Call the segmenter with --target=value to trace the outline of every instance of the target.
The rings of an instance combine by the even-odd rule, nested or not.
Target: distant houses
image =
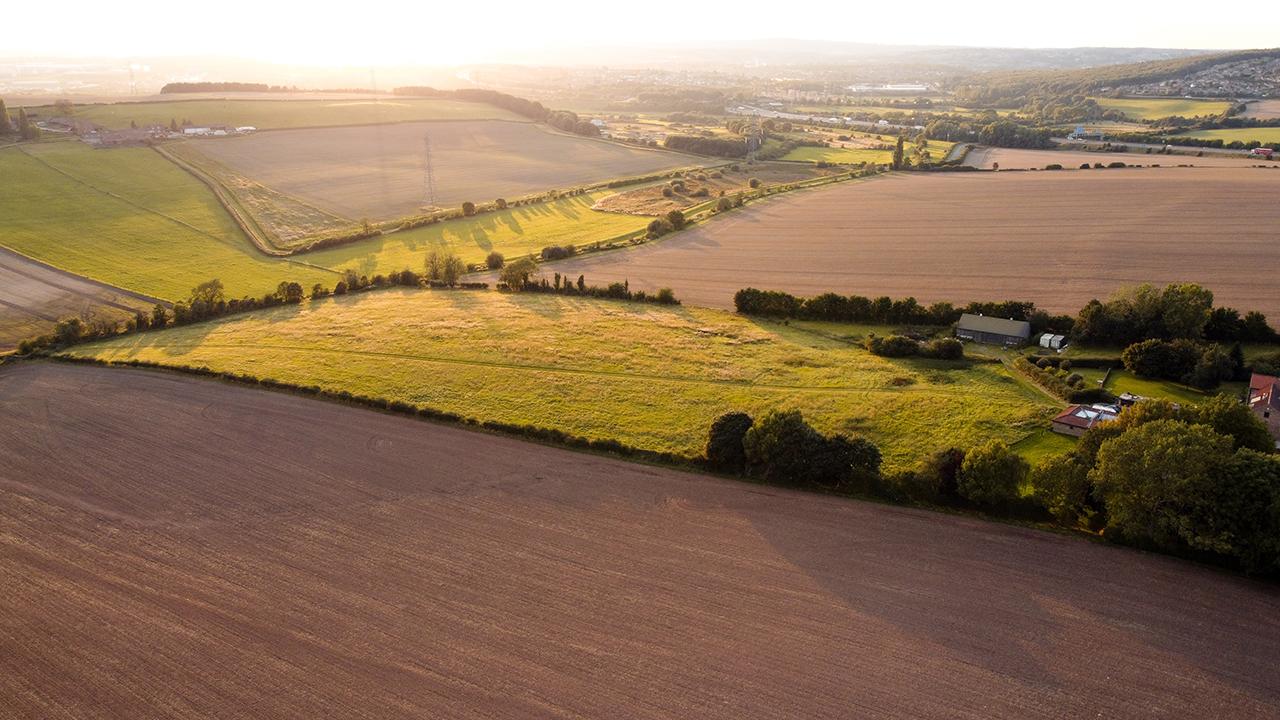
[[[1248,392],[1247,405],[1266,425],[1272,436],[1276,441],[1276,447],[1280,450],[1280,378],[1272,376],[1255,373],[1251,376]]]
[[[1008,346],[1024,345],[1030,337],[1031,327],[1029,322],[966,313],[961,316],[955,331],[956,337],[981,343]]]

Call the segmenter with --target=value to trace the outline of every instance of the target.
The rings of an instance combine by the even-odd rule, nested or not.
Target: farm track
[[[612,460],[288,395],[147,371],[22,362],[0,372],[0,443],[0,578],[0,714],[10,718],[223,717],[317,718],[741,717],[1025,718],[1280,717],[1280,593],[1274,588],[1178,561],[1018,527],[751,485]]]
[[[1280,317],[1280,293],[1271,269],[1280,263],[1280,246],[1273,242],[1280,222],[1273,199],[1280,193],[1280,170],[1249,168],[1160,168],[1022,173],[891,174],[873,183],[842,183],[804,193],[788,193],[734,211],[654,243],[546,264],[545,270],[573,277],[582,274],[597,284],[629,280],[632,288],[649,292],[668,286],[686,304],[730,308],[735,291],[750,286],[808,295],[831,292],[914,297],[924,303],[1015,298],[1029,300],[1050,311],[1073,313],[1093,298],[1105,298],[1120,287],[1142,283],[1198,282],[1214,290],[1219,303]]]

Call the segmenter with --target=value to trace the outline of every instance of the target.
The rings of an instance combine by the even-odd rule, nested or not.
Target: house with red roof
[[[1247,405],[1267,426],[1272,436],[1276,441],[1276,446],[1280,449],[1280,378],[1272,376],[1254,373],[1250,380]]]

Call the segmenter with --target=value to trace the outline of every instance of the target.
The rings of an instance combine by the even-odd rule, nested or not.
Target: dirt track
[[[133,309],[149,309],[154,302],[124,291],[44,265],[0,247],[0,351],[11,349],[21,340],[51,330],[57,320],[70,316],[79,316],[87,312],[117,319],[131,316]]]
[[[0,371],[0,717],[699,718],[1280,717],[1280,590],[1173,560],[977,520],[800,494],[614,461],[312,400],[171,375],[80,366],[21,364]]]
[[[730,308],[735,291],[748,286],[812,295],[828,291],[867,295],[915,296],[920,302],[1028,299],[1050,310],[1073,313],[1092,298],[1105,298],[1119,287],[1146,282],[1196,281],[1210,287],[1222,303],[1280,318],[1280,287],[1273,269],[1280,266],[1280,215],[1274,199],[1280,195],[1280,169],[1162,168],[1059,172],[903,174],[787,194],[729,214],[656,243],[550,264],[546,269],[599,284],[629,279],[632,289],[673,288],[682,302]]]

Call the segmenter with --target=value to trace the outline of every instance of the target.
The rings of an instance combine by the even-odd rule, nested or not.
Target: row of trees
[[[1024,124],[1007,119],[1002,119],[990,122],[953,118],[935,120],[926,126],[925,134],[930,138],[955,142],[975,142],[990,146],[1017,148],[1045,148],[1052,147],[1051,137],[1053,133],[1051,128]]]
[[[895,299],[885,296],[874,298],[856,295],[845,296],[830,292],[807,299],[783,292],[745,288],[734,294],[735,309],[742,314],[782,318],[886,324],[948,325],[956,322],[963,312],[1029,321],[1035,331],[1050,330],[1063,333],[1070,332],[1072,320],[1069,316],[1051,316],[1028,301],[973,302],[959,308],[945,301],[922,306],[914,297]]]
[[[575,282],[568,276],[556,272],[550,280],[545,277],[535,277],[538,271],[536,263],[528,258],[521,258],[503,266],[498,288],[520,292],[535,292],[648,302],[660,304],[680,304],[671,288],[661,288],[652,294],[639,290],[631,291],[628,281],[617,282],[604,286],[586,284],[585,276],[580,274]]]
[[[744,158],[747,154],[747,145],[744,138],[704,137],[672,134],[666,137],[663,142],[664,147],[670,150],[708,156],[731,158]]]

